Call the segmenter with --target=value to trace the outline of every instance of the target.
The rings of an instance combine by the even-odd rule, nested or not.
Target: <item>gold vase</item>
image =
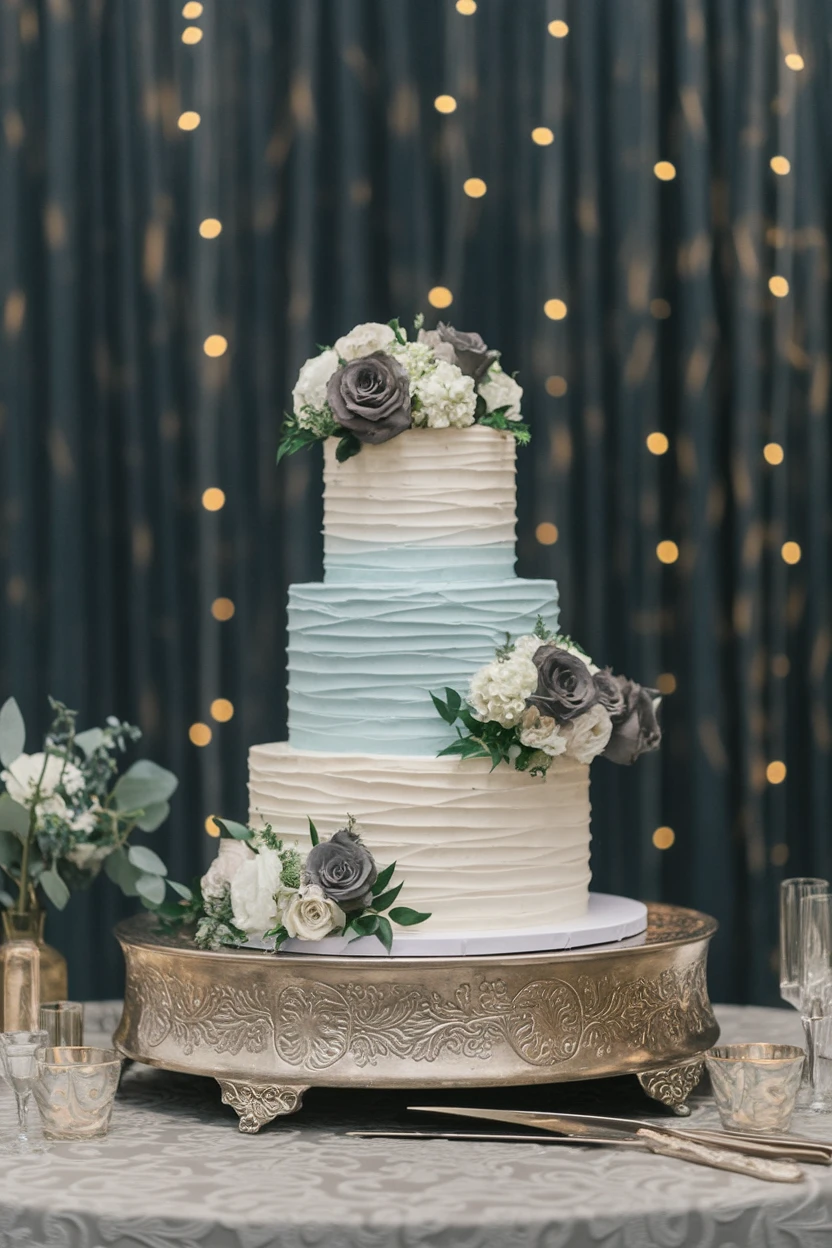
[[[68,994],[67,961],[60,952],[45,942],[44,937],[45,914],[43,910],[34,909],[22,914],[6,909],[2,915],[4,940],[31,940],[37,944],[40,954],[40,1002],[66,1000]],[[3,990],[2,975],[2,959],[0,959],[0,1030],[3,1024],[2,1015]]]

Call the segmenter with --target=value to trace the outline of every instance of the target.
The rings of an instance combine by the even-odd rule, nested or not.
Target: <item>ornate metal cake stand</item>
[[[706,986],[706,952],[717,922],[697,911],[652,904],[646,933],[614,944],[561,952],[434,958],[378,958],[266,953],[254,950],[202,951],[183,935],[161,934],[149,914],[123,923],[116,930],[126,958],[125,1006],[114,1042],[126,1057],[168,1069],[216,1078],[224,1101],[237,1111],[242,1132],[255,1132],[275,1117],[296,1111],[310,1086],[424,1088],[554,1083],[633,1073],[647,1093],[685,1115],[686,1099],[701,1077],[703,1052],[719,1037]]]

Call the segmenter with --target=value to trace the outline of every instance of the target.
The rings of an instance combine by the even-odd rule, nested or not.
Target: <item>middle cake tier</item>
[[[429,695],[450,686],[465,694],[472,673],[493,659],[495,651],[506,639],[533,632],[539,615],[553,632],[558,626],[558,593],[554,580],[515,579],[457,586],[390,586],[295,584],[289,589],[288,698],[289,743],[302,750],[431,756],[455,739],[453,730],[438,716]]]

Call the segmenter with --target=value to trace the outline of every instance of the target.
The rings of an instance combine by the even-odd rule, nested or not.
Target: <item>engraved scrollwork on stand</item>
[[[217,1077],[220,1086],[222,1102],[232,1107],[239,1116],[239,1130],[244,1133],[252,1134],[277,1117],[291,1114],[300,1109],[306,1086],[290,1086],[252,1083]]]

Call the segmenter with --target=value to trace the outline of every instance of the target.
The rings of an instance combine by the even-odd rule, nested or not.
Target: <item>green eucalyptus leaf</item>
[[[191,901],[193,898],[193,892],[189,887],[178,882],[168,879],[167,882],[172,889],[182,898],[186,901]]]
[[[104,870],[106,874],[121,890],[127,896],[138,896],[136,883],[142,872],[130,863],[127,853],[123,848],[118,848],[104,860]]]
[[[155,906],[161,905],[165,898],[165,881],[159,874],[141,874],[136,881],[136,891],[141,898]]]
[[[134,845],[129,847],[128,856],[129,863],[141,872],[161,877],[167,876],[167,868],[163,861],[154,851],[143,845]]]
[[[425,921],[431,917],[430,913],[426,913],[418,912],[408,907],[398,907],[390,911],[389,917],[396,923],[402,926],[411,926],[419,924]]]
[[[393,931],[389,921],[384,917],[379,917],[379,921],[377,929],[375,933],[388,954],[391,952],[393,940]]]
[[[158,829],[170,814],[170,806],[168,802],[164,801],[145,806],[142,816],[137,819],[137,827],[146,832],[152,832]]]
[[[380,871],[375,882],[372,887],[372,895],[375,897],[384,892],[391,879],[395,869],[396,864],[395,861],[381,871]]]
[[[222,837],[246,841],[250,840],[254,835],[253,830],[241,823],[216,816],[212,816],[212,821],[219,829]]]
[[[105,739],[105,735],[102,729],[98,727],[93,727],[75,735],[74,740],[74,744],[79,747],[88,758],[98,749]]]
[[[175,775],[150,760],[143,759],[136,762],[119,779],[113,789],[113,798],[116,809],[120,811],[146,810],[150,806],[167,801],[172,795],[179,784]]]
[[[22,850],[21,842],[15,834],[4,828],[0,833],[0,865],[7,869],[11,867],[19,867]]]
[[[27,836],[29,827],[30,813],[27,808],[14,801],[6,792],[0,795],[0,830],[12,832],[22,840]]]
[[[71,898],[70,890],[55,868],[52,867],[43,871],[39,879],[39,883],[47,897],[57,909],[62,910]]]
[[[14,900],[9,893],[4,890],[0,889],[0,907],[7,909],[11,909],[14,904]]]
[[[398,884],[398,885],[375,898],[373,902],[373,908],[377,911],[382,911],[388,908],[395,901],[404,885],[404,880]]]
[[[0,709],[0,762],[6,767],[10,766],[23,752],[25,747],[25,726],[21,711],[15,699],[11,697],[5,701]]]

